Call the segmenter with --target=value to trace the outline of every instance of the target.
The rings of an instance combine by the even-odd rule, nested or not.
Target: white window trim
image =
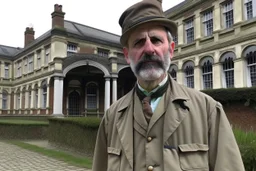
[[[9,73],[9,68],[10,64],[9,63],[5,63],[4,66],[4,78],[9,79],[10,78]]]
[[[209,10],[211,11],[207,11],[203,13],[203,19],[202,23],[203,21],[204,31],[204,36],[211,36],[212,34],[211,32],[211,35],[206,34],[208,33],[207,28],[207,24],[206,23],[211,20],[212,20],[212,25],[213,25],[212,30],[213,33],[214,22],[213,24],[214,20],[213,19],[213,10]]]
[[[228,29],[229,27],[227,25],[226,17],[226,13],[230,12],[231,10],[233,13],[233,25],[234,23],[234,1],[230,0],[232,1],[229,1],[222,5],[224,6],[222,6],[223,12],[223,22],[224,28]],[[226,6],[227,5],[229,6]]]
[[[256,17],[256,0],[244,0],[244,16],[245,20],[249,20],[247,16],[247,11],[246,4],[250,2],[252,2],[252,8],[253,18]]]

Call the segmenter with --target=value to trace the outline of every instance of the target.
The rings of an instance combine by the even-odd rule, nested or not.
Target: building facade
[[[129,66],[127,65],[122,53],[122,48],[119,42],[120,36],[77,23],[64,20],[65,13],[62,10],[62,5],[55,4],[52,16],[52,28],[44,34],[36,39],[34,39],[34,28],[26,28],[24,36],[24,48],[15,48],[3,45],[0,46],[0,59],[1,63],[0,68],[0,97],[1,101],[0,106],[0,115],[67,115],[72,116],[83,115],[87,116],[92,115],[98,116],[103,115],[104,111],[115,101],[129,91],[133,86],[136,80]]]
[[[170,69],[172,76],[176,79],[178,83],[200,90],[207,89],[232,88],[249,87],[256,85],[256,0],[185,0],[184,2],[166,11],[165,14],[176,22],[178,26],[178,33],[173,37],[176,44],[175,54]]]
[[[34,40],[34,28],[27,27],[24,33],[24,48],[15,48],[0,44],[0,115],[51,115],[56,116],[60,115],[75,116],[79,115],[90,116],[101,116],[112,103],[125,94],[132,88],[136,80],[122,53],[122,48],[119,42],[120,36],[70,21],[64,20],[65,15],[61,5],[55,4],[52,16],[52,29]],[[169,72],[178,83],[200,90],[209,89],[250,87],[256,85],[256,0],[206,0],[186,0],[165,12],[166,16],[176,22],[178,26],[178,35],[173,35],[176,45],[175,52]]]

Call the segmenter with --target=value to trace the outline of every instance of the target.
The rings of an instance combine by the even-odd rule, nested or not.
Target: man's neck
[[[150,80],[150,81],[138,79],[138,82],[140,86],[148,92],[149,92],[154,89],[159,85],[159,83],[163,81],[167,74],[163,74],[160,78],[159,76],[159,79],[155,80]]]

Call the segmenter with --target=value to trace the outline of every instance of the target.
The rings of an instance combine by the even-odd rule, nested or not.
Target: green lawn
[[[21,125],[47,125],[50,123],[47,121],[40,121],[30,120],[26,120],[10,119],[1,119],[0,122],[0,124],[6,124]]]

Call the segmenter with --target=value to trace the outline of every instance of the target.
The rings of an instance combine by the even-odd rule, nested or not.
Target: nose
[[[150,40],[151,39],[147,39],[144,45],[144,53],[151,55],[155,53],[154,46]]]

